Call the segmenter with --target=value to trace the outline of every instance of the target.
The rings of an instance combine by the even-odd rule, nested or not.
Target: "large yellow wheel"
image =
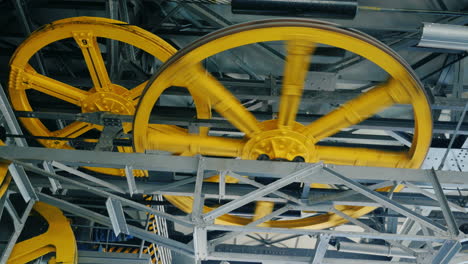
[[[217,31],[202,38],[180,51],[161,67],[160,71],[151,79],[138,107],[134,123],[134,146],[136,151],[141,152],[150,149],[169,151],[176,154],[187,153],[213,156],[238,157],[245,159],[256,159],[265,153],[271,159],[292,160],[296,157],[301,157],[307,162],[323,161],[327,163],[351,165],[408,168],[418,168],[423,161],[430,145],[432,134],[432,123],[430,109],[426,95],[415,74],[400,56],[380,42],[360,32],[348,30],[323,22],[301,19],[280,19],[254,22],[237,25]],[[209,74],[200,66],[200,62],[209,57],[224,51],[245,45],[269,41],[284,41],[287,51],[279,110],[277,119],[260,122],[215,78]],[[364,93],[310,124],[303,125],[295,121],[302,94],[305,77],[309,68],[310,60],[317,43],[333,46],[350,51],[367,59],[386,71],[389,76],[388,81]],[[148,123],[151,111],[162,92],[170,86],[179,86],[184,83],[191,90],[205,94],[210,100],[212,107],[245,135],[242,139],[194,135],[162,134],[150,129]],[[325,146],[317,143],[341,130],[354,125],[395,104],[410,104],[413,108],[415,124],[413,141],[409,150],[400,152],[375,149]],[[321,229],[336,226],[347,222],[332,212],[294,220],[275,220],[264,223],[264,226],[276,227]],[[244,225],[272,211],[273,207],[271,203],[261,202],[257,204],[254,218],[246,218],[229,215],[224,215],[216,219],[216,223]],[[351,217],[360,217],[376,209],[372,207],[344,206],[335,207]],[[192,211],[192,197],[183,197],[165,196],[168,200],[187,213]],[[213,209],[204,207],[205,213]]]
[[[161,61],[165,61],[177,51],[172,46],[160,38],[138,27],[119,21],[104,18],[88,17],[78,17],[56,21],[37,30],[16,50],[10,62],[11,70],[9,82],[9,91],[10,99],[15,110],[24,111],[34,111],[28,99],[27,90],[32,89],[60,99],[79,107],[83,113],[99,111],[105,111],[118,114],[133,115],[140,96],[147,82],[142,83],[132,89],[128,89],[114,83],[110,79],[102,56],[97,38],[106,38],[129,44],[153,56]],[[81,50],[93,84],[88,90],[80,89],[38,73],[29,64],[30,59],[40,50],[50,44],[67,38],[74,39],[77,47]],[[76,121],[58,130],[52,131],[40,120],[36,118],[21,118],[22,123],[33,136],[43,136],[75,138],[93,129],[101,129],[101,127],[93,124]],[[45,146],[53,148],[60,148],[73,149],[66,141],[38,140]],[[199,106],[200,115],[209,118],[210,112],[206,103],[200,101],[204,98],[192,95]],[[124,170],[104,168],[87,168],[95,171],[115,175],[125,175]],[[161,125],[151,126],[160,133],[172,133],[173,127]],[[119,147],[119,151],[132,152],[132,147]],[[147,172],[141,171],[135,171],[135,176],[144,176]],[[132,124],[124,124],[124,128],[128,131]]]

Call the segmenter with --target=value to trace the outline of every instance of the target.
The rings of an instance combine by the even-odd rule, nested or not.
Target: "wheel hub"
[[[250,159],[252,160],[259,159],[282,160],[293,161],[301,160],[301,156],[305,162],[313,162],[316,160],[315,147],[312,140],[309,139],[299,132],[304,126],[296,122],[292,127],[284,128],[278,128],[277,120],[271,120],[261,123],[263,131],[251,138],[246,144],[243,150],[242,157],[244,159]]]
[[[123,87],[117,85],[113,85],[112,90],[114,91],[106,92],[97,92],[93,93],[84,100],[82,104],[82,110],[84,113],[88,112],[105,111],[114,113],[119,114],[129,115],[133,115],[135,111],[135,108],[131,100],[122,96],[128,90]]]

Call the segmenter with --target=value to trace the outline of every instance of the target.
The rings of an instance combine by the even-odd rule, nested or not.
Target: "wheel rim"
[[[10,71],[9,91],[10,99],[15,110],[22,111],[33,111],[26,93],[26,89],[34,89],[46,94],[63,100],[80,107],[82,112],[107,111],[117,114],[133,115],[140,96],[147,82],[141,84],[128,90],[111,82],[108,74],[96,38],[106,38],[129,44],[148,53],[163,62],[172,56],[176,51],[172,46],[160,38],[140,28],[120,21],[103,18],[89,17],[78,17],[56,21],[41,28],[36,31],[18,47],[10,62],[11,72]],[[32,56],[46,46],[54,42],[70,38],[74,39],[81,50],[94,86],[88,91],[82,90],[37,73],[28,63]],[[51,131],[38,118],[21,118],[22,123],[33,136],[46,136],[75,138],[93,129],[102,129],[101,127],[90,123],[74,122],[59,130]],[[73,149],[73,147],[66,144],[67,141],[37,140],[46,147]],[[125,171],[120,169],[104,168],[86,168],[98,172],[114,175],[125,176]],[[132,147],[117,147],[120,152],[132,152]],[[135,176],[146,176],[147,172],[134,170]],[[169,126],[152,125],[160,132]],[[201,97],[194,95],[203,112],[203,102],[199,102]],[[125,124],[124,129],[130,130],[131,124]],[[209,114],[200,114],[209,119]]]
[[[319,160],[329,163],[351,165],[409,168],[418,168],[423,161],[430,145],[432,134],[432,123],[429,104],[425,93],[415,74],[402,58],[383,44],[360,32],[346,30],[330,24],[303,19],[293,20],[280,19],[255,22],[238,25],[224,29],[206,36],[180,51],[161,67],[158,73],[153,76],[140,101],[134,123],[134,149],[140,153],[146,149],[157,149],[180,153],[238,157],[252,159],[268,150],[265,146],[274,146],[276,141],[283,140],[283,145],[297,144],[297,150],[289,156],[279,155],[272,158],[284,158],[291,159],[294,155],[303,156],[307,162],[315,162]],[[267,41],[287,41],[288,52],[278,120],[260,123],[213,77],[207,74],[199,66],[199,62],[213,55],[229,49],[249,44]],[[307,58],[313,51],[316,42],[348,50],[373,62],[385,70],[390,76],[389,81],[361,95],[307,126],[302,126],[295,122],[295,117],[302,92],[305,73],[309,62]],[[214,109],[247,136],[242,140],[189,135],[182,137],[176,135],[162,136],[148,131],[148,119],[153,105],[165,89],[182,81],[189,84],[190,90],[197,90],[209,97]],[[395,152],[357,148],[329,147],[315,145],[318,141],[334,134],[342,129],[358,123],[376,113],[397,103],[412,105],[415,118],[415,131],[412,146],[408,152]],[[321,229],[343,224],[348,221],[331,213],[295,220],[265,221],[264,226],[296,228],[294,227]],[[337,206],[335,208],[352,217],[359,217],[373,211],[375,207]],[[165,196],[173,204],[188,213],[192,210],[192,197],[183,197]],[[227,214],[216,219],[216,223],[245,225],[253,220]],[[213,209],[205,206],[203,211],[207,212]],[[263,210],[263,216],[272,210]],[[390,190],[388,186],[380,191]]]

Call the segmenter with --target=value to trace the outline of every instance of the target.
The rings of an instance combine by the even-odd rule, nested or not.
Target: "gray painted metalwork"
[[[33,186],[32,185],[29,179],[24,170],[21,166],[19,166],[16,164],[10,164],[8,168],[9,168],[10,175],[11,175],[22,196],[25,201],[25,202],[29,202],[31,200],[37,200],[37,196]]]
[[[323,259],[325,256],[331,236],[329,235],[324,235],[322,234],[318,236],[317,239],[315,247],[315,253],[312,259],[311,263],[314,264],[318,264],[323,263]]]
[[[440,225],[425,217],[415,213],[411,210],[405,207],[398,204],[384,196],[352,180],[351,180],[336,172],[327,168],[323,169],[331,175],[332,175],[341,180],[343,184],[356,191],[372,199],[377,201],[383,205],[412,219],[424,225],[437,231],[444,232],[448,230],[445,227]]]
[[[62,187],[59,181],[57,181],[51,178],[49,178],[50,183],[52,192],[55,194],[60,189],[62,189]],[[49,161],[45,161],[42,163],[43,165],[44,170],[51,173],[55,173],[55,170]]]
[[[238,199],[234,200],[211,211],[205,214],[203,218],[205,221],[209,221],[213,220],[217,217],[227,213],[237,208],[255,200],[255,199],[263,196],[279,189],[293,182],[300,181],[304,178],[312,176],[316,173],[321,169],[323,165],[319,163],[312,166],[309,166],[297,171],[290,174],[272,183],[267,185],[261,189],[257,191]]]
[[[322,199],[318,202],[311,199],[310,206],[304,206],[300,198],[301,192],[297,192],[293,195],[285,191],[277,192],[278,189],[293,182],[341,183],[348,186],[353,190],[331,190],[324,197],[342,199],[344,204],[352,204],[353,198],[378,207],[388,207],[405,216],[424,226],[443,230],[444,227],[421,215],[399,204],[397,199],[405,200],[404,195],[415,195],[410,193],[392,193],[392,201],[387,197],[389,193],[379,193],[371,190],[394,184],[404,179],[418,187],[425,186],[429,188],[427,171],[415,170],[358,167],[327,165],[322,169],[322,164],[281,163],[279,167],[277,162],[238,160],[201,157],[182,157],[148,154],[122,153],[105,153],[109,155],[87,155],[95,152],[73,150],[66,153],[76,156],[72,157],[86,165],[107,166],[122,168],[130,164],[136,169],[146,169],[197,174],[197,176],[162,185],[161,194],[170,193],[184,190],[188,195],[192,195],[198,200],[196,209],[200,212],[206,193],[219,198],[219,183],[203,183],[203,179],[219,171],[225,171],[228,176],[233,171],[232,175],[254,175],[277,178],[273,183],[265,185],[247,180],[247,185],[224,184],[224,196],[229,198],[233,191],[238,196],[231,201],[204,215],[192,214],[193,222],[185,217],[177,217],[129,200],[104,190],[109,188],[95,182],[88,184],[48,172],[19,160],[36,161],[49,158],[35,148],[24,148],[20,151],[14,147],[0,147],[0,157],[11,159],[29,171],[60,181],[67,188],[71,185],[112,201],[118,201],[122,206],[157,215],[162,218],[184,225],[194,230],[194,248],[166,238],[146,231],[127,224],[129,234],[196,258],[198,261],[212,259],[235,260],[239,256],[234,253],[220,251],[219,248],[237,236],[250,234],[254,232],[280,234],[319,236],[327,238],[351,237],[386,240],[389,244],[402,250],[397,254],[419,259],[450,259],[454,254],[433,254],[417,251],[397,241],[413,241],[432,242],[459,241],[467,236],[455,237],[444,232],[433,234],[405,234],[381,233],[365,224],[361,219],[354,219],[334,209],[330,200]],[[279,217],[290,210],[321,211],[331,211],[363,228],[365,232],[332,230],[318,230],[259,227],[261,223]],[[255,200],[273,199],[284,202],[283,206],[270,214],[245,226],[232,226],[218,225],[211,222],[216,217]],[[41,193],[38,198],[66,211],[95,220],[107,226],[114,226],[111,219],[75,205]],[[439,171],[441,188],[450,188],[459,182],[464,183],[464,173]],[[332,258],[323,253],[324,247],[320,246],[312,251],[318,260],[323,258],[323,263],[334,263]],[[206,233],[214,230],[231,232],[221,237],[209,241]],[[427,200],[434,208],[439,206],[440,198],[436,195],[426,199],[422,193],[416,196]],[[112,180],[114,186],[127,186],[126,179]],[[310,263],[314,255],[310,255],[307,260],[299,259],[297,263]],[[66,157],[60,149],[52,156]],[[178,190],[163,189],[175,184]],[[366,187],[356,181],[375,184]],[[454,246],[447,251],[457,253]],[[271,254],[276,254],[276,248],[272,248]],[[309,197],[320,194],[310,192]],[[326,173],[316,173],[323,169]],[[329,177],[331,172],[336,177]],[[335,254],[331,249],[329,254]],[[318,245],[328,244],[319,242]]]
[[[100,252],[80,250],[78,253],[78,264],[106,264],[110,263],[115,264],[149,264],[151,260],[150,255],[146,254],[140,256],[133,254],[120,253]]]
[[[422,36],[418,45],[422,47],[439,48],[461,50],[468,50],[467,46],[468,40],[468,31],[465,26],[445,24],[431,23],[424,23]]]
[[[96,177],[90,175],[76,169],[67,166],[56,161],[51,161],[51,165],[57,168],[65,171],[72,174],[99,185],[104,186],[116,192],[124,194],[127,193],[122,189]]]
[[[121,202],[117,200],[111,199],[113,198],[108,198],[106,201],[106,207],[111,221],[112,227],[116,236],[117,236],[122,233],[125,234],[130,234],[128,228],[125,217]]]
[[[15,222],[17,223],[15,226],[14,231],[10,237],[6,246],[4,249],[0,258],[0,263],[6,263],[17,240],[20,235],[22,230],[31,211],[36,200],[30,200],[27,204],[27,205],[23,213],[20,218],[17,218]],[[17,217],[17,212],[16,215],[11,215],[13,219],[14,218]],[[16,211],[13,207],[12,210],[16,212]]]
[[[453,235],[457,237],[460,233],[457,223],[451,210],[450,209],[447,199],[444,193],[436,174],[435,170],[431,170],[428,174],[428,176],[430,181],[433,185],[435,194],[437,197],[443,214],[448,227],[448,231]]]
[[[134,169],[141,169],[155,171],[189,173],[195,174],[198,166],[198,159],[193,157],[172,156],[135,153],[125,153],[92,151],[36,148],[32,147],[26,148],[11,146],[0,146],[0,157],[7,160],[39,161],[48,160],[56,161],[69,166],[79,166],[123,168],[127,165],[132,165]],[[228,159],[206,157],[206,172],[216,172],[230,170],[242,175],[260,177],[281,178],[296,171],[300,164],[294,163],[282,163],[271,161],[263,161]],[[345,174],[347,178],[367,183],[379,183],[383,181],[406,181],[419,184],[421,186],[432,186],[427,181],[427,171],[410,169],[352,166],[347,166],[326,164],[325,167],[341,174]],[[465,172],[453,171],[437,171],[440,183],[445,187],[452,187],[467,188],[468,184],[464,179]],[[338,184],[342,182],[326,175],[316,174],[312,180],[317,183]]]
[[[59,199],[49,196],[45,194],[39,193],[38,195],[41,201],[57,207],[64,211],[69,212],[78,216],[83,217],[101,224],[112,228],[111,220],[105,216],[92,211]],[[156,244],[160,244],[166,247],[170,248],[175,251],[183,254],[193,256],[193,249],[189,246],[180,242],[152,233],[143,229],[139,228],[129,225],[128,227],[129,233],[139,238]]]
[[[78,181],[70,179],[66,177],[51,173],[45,171],[41,169],[34,166],[29,165],[25,163],[16,161],[15,163],[21,164],[24,167],[29,171],[34,172],[45,177],[53,178],[62,182],[66,182],[80,187],[88,192],[95,194],[102,197],[118,200],[123,203],[124,206],[129,206],[148,213],[163,217],[169,220],[173,221],[182,225],[192,227],[192,222],[184,218],[171,215],[154,209],[133,201],[126,199],[114,194],[104,191],[100,189]]]
[[[125,171],[128,187],[128,191],[129,189],[130,196],[134,196],[132,195],[135,194],[139,192],[136,185],[132,167],[133,166],[125,166]]]

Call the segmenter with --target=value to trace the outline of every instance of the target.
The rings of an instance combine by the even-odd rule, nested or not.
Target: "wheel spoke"
[[[274,205],[276,205],[272,202],[263,201],[260,201],[256,202],[254,215],[252,221],[255,221],[268,215],[272,213],[274,209]]]
[[[97,125],[90,123],[76,121],[66,126],[62,129],[53,132],[53,136],[56,137],[62,137],[75,138],[83,134],[92,129],[97,127]]]
[[[287,50],[288,54],[286,59],[281,96],[279,111],[278,122],[279,126],[291,126],[294,124],[297,112],[299,108],[300,102],[307,73],[309,71],[310,59],[311,55],[315,49],[315,44],[313,43],[296,40],[287,42]]]
[[[402,90],[398,81],[392,80],[373,89],[348,102],[307,126],[302,133],[317,142],[336,133],[345,128],[359,123],[382,110],[398,102],[403,101],[403,96],[397,96],[397,91]]]
[[[327,146],[316,146],[317,155],[319,160],[327,163],[356,166],[368,166],[391,167],[403,168],[408,166],[410,162],[410,154],[405,151],[389,151],[364,148],[343,147]]]
[[[204,68],[200,65],[197,66],[193,67],[186,71],[185,79],[179,79],[180,85],[181,86],[191,87],[188,90],[195,91],[200,95],[205,95],[210,100],[211,104],[215,110],[241,131],[245,133],[247,137],[251,137],[255,133],[261,130],[258,122],[252,113],[251,113],[212,75],[206,72]]]
[[[138,85],[132,89],[124,93],[122,96],[129,99],[130,100],[136,105],[140,99],[141,95],[142,95],[143,91],[148,83],[148,81],[146,81]]]
[[[240,156],[244,142],[241,140],[218,137],[204,136],[189,134],[182,135],[184,134],[173,133],[175,134],[162,133],[151,129],[148,134],[148,149],[158,150],[171,152],[176,154],[185,153],[191,153],[196,154],[217,156],[236,157]]]
[[[40,74],[34,71],[32,67],[28,67],[28,69],[24,72],[23,81],[26,80],[26,87],[33,89],[68,102],[81,107],[81,101],[89,95],[88,91],[84,91],[64,83]]]
[[[98,44],[97,39],[91,32],[77,32],[73,34],[74,38],[78,45],[81,49],[88,69],[93,82],[94,88],[98,91],[111,91],[111,82]]]

